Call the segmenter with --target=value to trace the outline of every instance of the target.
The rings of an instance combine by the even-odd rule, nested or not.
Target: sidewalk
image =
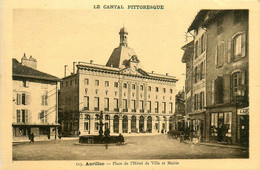
[[[216,143],[209,143],[205,142],[195,143],[191,141],[186,140],[185,143],[191,144],[195,144],[208,146],[217,147],[227,148],[240,149],[248,150],[249,148],[244,146],[234,145],[228,145]]]

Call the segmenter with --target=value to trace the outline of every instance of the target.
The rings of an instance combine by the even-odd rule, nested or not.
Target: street
[[[199,159],[222,158],[248,158],[249,154],[248,150],[240,149],[229,148],[210,146],[206,146],[197,144],[185,143],[181,143],[175,139],[170,139],[165,135],[158,135],[154,136],[126,136],[125,139],[128,145],[120,146],[108,146],[108,149],[105,149],[105,145],[78,145],[78,140],[75,139],[71,140],[65,140],[37,141],[34,143],[25,142],[13,145],[13,160],[110,160],[147,159]]]

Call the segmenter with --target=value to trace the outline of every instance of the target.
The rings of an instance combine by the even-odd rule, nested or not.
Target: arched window
[[[136,132],[136,118],[137,117],[133,116],[131,118],[131,132]]]
[[[114,133],[119,133],[119,116],[117,115],[114,116],[114,122],[113,120],[114,124],[113,125]]]

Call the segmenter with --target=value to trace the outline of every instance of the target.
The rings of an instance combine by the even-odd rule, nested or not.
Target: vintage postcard
[[[259,97],[258,76],[259,51],[260,1],[193,1],[115,0],[111,1],[105,0],[33,1],[29,0],[19,1],[9,1],[3,0],[1,4],[1,158],[2,169],[84,169],[88,168],[101,169],[210,169],[259,169],[259,119],[257,102]]]

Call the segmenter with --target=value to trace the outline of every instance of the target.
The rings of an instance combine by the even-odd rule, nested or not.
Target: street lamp
[[[102,138],[103,134],[103,126],[104,124],[102,120],[103,120],[103,111],[100,112],[100,117],[99,124],[98,124],[100,128],[99,131],[99,136],[101,136]]]

